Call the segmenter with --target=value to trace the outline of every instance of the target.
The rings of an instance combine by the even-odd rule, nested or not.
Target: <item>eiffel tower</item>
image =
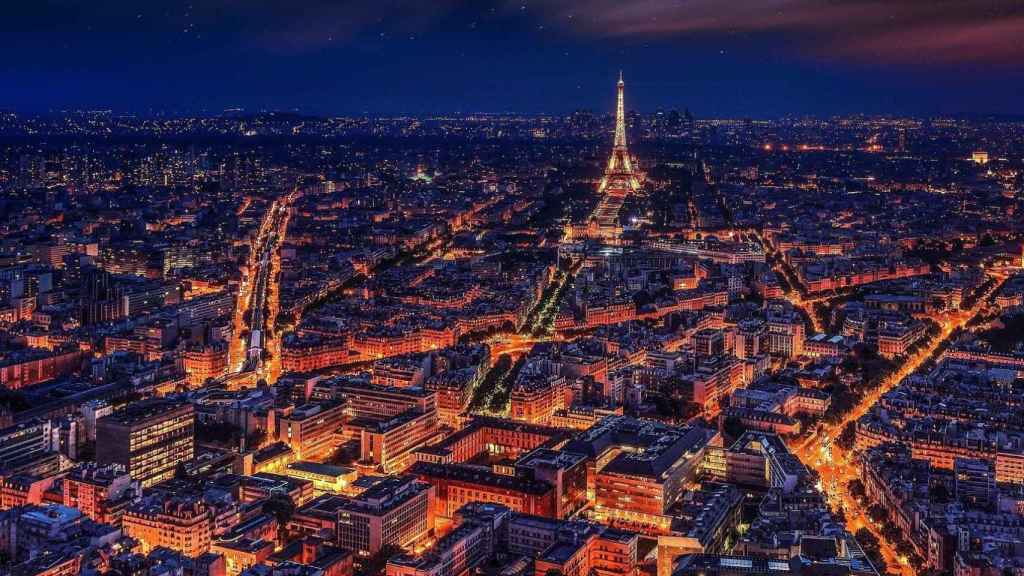
[[[626,137],[624,102],[624,83],[621,71],[617,86],[617,99],[616,122],[614,141],[612,153],[600,185],[600,191],[623,196],[639,190],[639,182],[634,172],[631,159],[628,152]]]
[[[624,83],[621,72],[618,83],[618,96],[615,134],[612,152],[607,166],[598,188],[600,199],[588,222],[586,236],[601,239],[608,244],[618,244],[624,229],[619,220],[620,210],[627,196],[639,190],[639,181],[634,171],[626,142],[624,100]]]

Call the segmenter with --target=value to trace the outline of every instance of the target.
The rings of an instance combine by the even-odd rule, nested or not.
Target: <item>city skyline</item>
[[[0,116],[0,575],[21,576],[1024,576],[1024,116],[1018,116],[1024,6],[1017,0],[733,0],[435,0],[211,0],[207,2],[45,0],[13,7],[0,23]],[[43,112],[60,101],[103,105]]]

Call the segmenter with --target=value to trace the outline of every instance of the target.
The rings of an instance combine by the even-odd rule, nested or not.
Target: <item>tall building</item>
[[[96,460],[99,465],[118,464],[124,466],[131,478],[139,481],[144,488],[172,478],[179,463],[192,459],[194,455],[194,410],[191,404],[159,399],[135,403],[125,409],[100,419],[97,424]]]

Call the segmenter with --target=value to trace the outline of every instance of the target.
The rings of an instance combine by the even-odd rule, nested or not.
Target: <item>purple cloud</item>
[[[921,64],[961,63],[1012,64],[1024,54],[1024,4],[1018,0],[634,0],[546,0],[530,7],[540,10],[546,19],[577,33],[600,37],[668,37],[690,35],[738,34],[763,36],[808,57],[839,57],[869,62]]]

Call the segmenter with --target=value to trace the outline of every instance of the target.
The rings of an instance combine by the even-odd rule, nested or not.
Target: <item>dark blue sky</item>
[[[626,72],[628,107],[642,111],[689,107],[698,117],[852,113],[940,114],[945,113],[1024,113],[1021,96],[1024,92],[1024,3],[1017,0],[580,0],[511,1],[459,0],[285,0],[103,1],[39,0],[6,7],[0,22],[0,108],[31,112],[68,108],[99,108],[126,111],[214,112],[227,108],[298,110],[311,113],[566,112],[581,108],[611,111],[617,70]]]

